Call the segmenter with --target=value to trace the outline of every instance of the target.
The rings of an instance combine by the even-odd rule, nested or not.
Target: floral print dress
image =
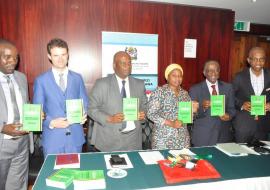
[[[183,101],[191,101],[190,96],[189,98],[188,92],[181,88],[179,89],[179,93],[178,98],[170,88],[168,84],[166,84],[161,87],[158,87],[151,95],[148,103],[147,110],[147,116],[150,120],[154,122],[152,133],[152,149],[177,149],[188,148],[190,145],[190,137],[187,128],[186,124],[183,124],[183,127],[179,128],[173,128],[164,124],[165,119],[170,120],[176,120],[178,117],[178,102]]]

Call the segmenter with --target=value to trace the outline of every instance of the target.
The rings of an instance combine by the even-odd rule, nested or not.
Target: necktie
[[[61,73],[59,75],[59,86],[64,93],[66,87],[65,86],[64,78],[63,75],[65,74]]]
[[[122,98],[126,98],[126,94],[125,85],[126,81],[124,80],[122,81],[121,96]],[[124,121],[122,122],[122,126],[120,130],[120,131],[124,130],[126,127],[126,121]]]
[[[14,124],[15,122],[19,122],[20,120],[20,115],[16,99],[16,95],[15,93],[14,86],[10,78],[11,77],[6,75],[5,77],[7,80],[8,85],[9,87],[11,100],[14,116],[14,121],[13,119]]]
[[[212,95],[217,95],[217,91],[216,90],[215,85],[213,85],[211,86],[213,90],[212,91]]]
[[[122,98],[126,98],[126,94],[125,85],[126,81],[124,80],[122,81],[122,85],[121,94]]]

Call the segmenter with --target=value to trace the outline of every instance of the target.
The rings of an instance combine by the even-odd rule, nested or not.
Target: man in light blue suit
[[[88,110],[89,102],[84,83],[81,75],[68,69],[67,65],[69,56],[68,51],[68,46],[66,42],[60,39],[52,39],[47,45],[48,57],[52,65],[51,69],[37,77],[34,84],[34,92],[33,103],[38,104],[42,104],[46,117],[43,123],[42,143],[44,156],[48,154],[71,153],[78,153],[82,151],[82,146],[85,141],[82,124],[86,121],[86,114],[83,118],[81,123],[71,124],[67,121],[66,114],[66,100],[71,99],[83,99],[83,107],[84,111]]]

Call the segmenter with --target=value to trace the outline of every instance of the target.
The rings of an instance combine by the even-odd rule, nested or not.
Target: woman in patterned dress
[[[147,109],[147,115],[150,120],[154,122],[152,133],[152,149],[179,149],[186,148],[190,147],[190,138],[188,130],[186,124],[184,124],[178,119],[178,102],[183,101],[191,101],[190,97],[187,91],[181,88],[183,77],[183,71],[181,66],[177,64],[170,64],[165,71],[165,77],[168,83],[158,88],[151,94],[148,104]],[[198,107],[198,103],[193,101],[193,110],[197,111]]]

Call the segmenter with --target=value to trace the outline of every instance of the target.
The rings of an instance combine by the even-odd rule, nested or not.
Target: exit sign
[[[250,22],[244,21],[235,21],[234,24],[234,31],[242,31],[249,32],[250,30]]]

